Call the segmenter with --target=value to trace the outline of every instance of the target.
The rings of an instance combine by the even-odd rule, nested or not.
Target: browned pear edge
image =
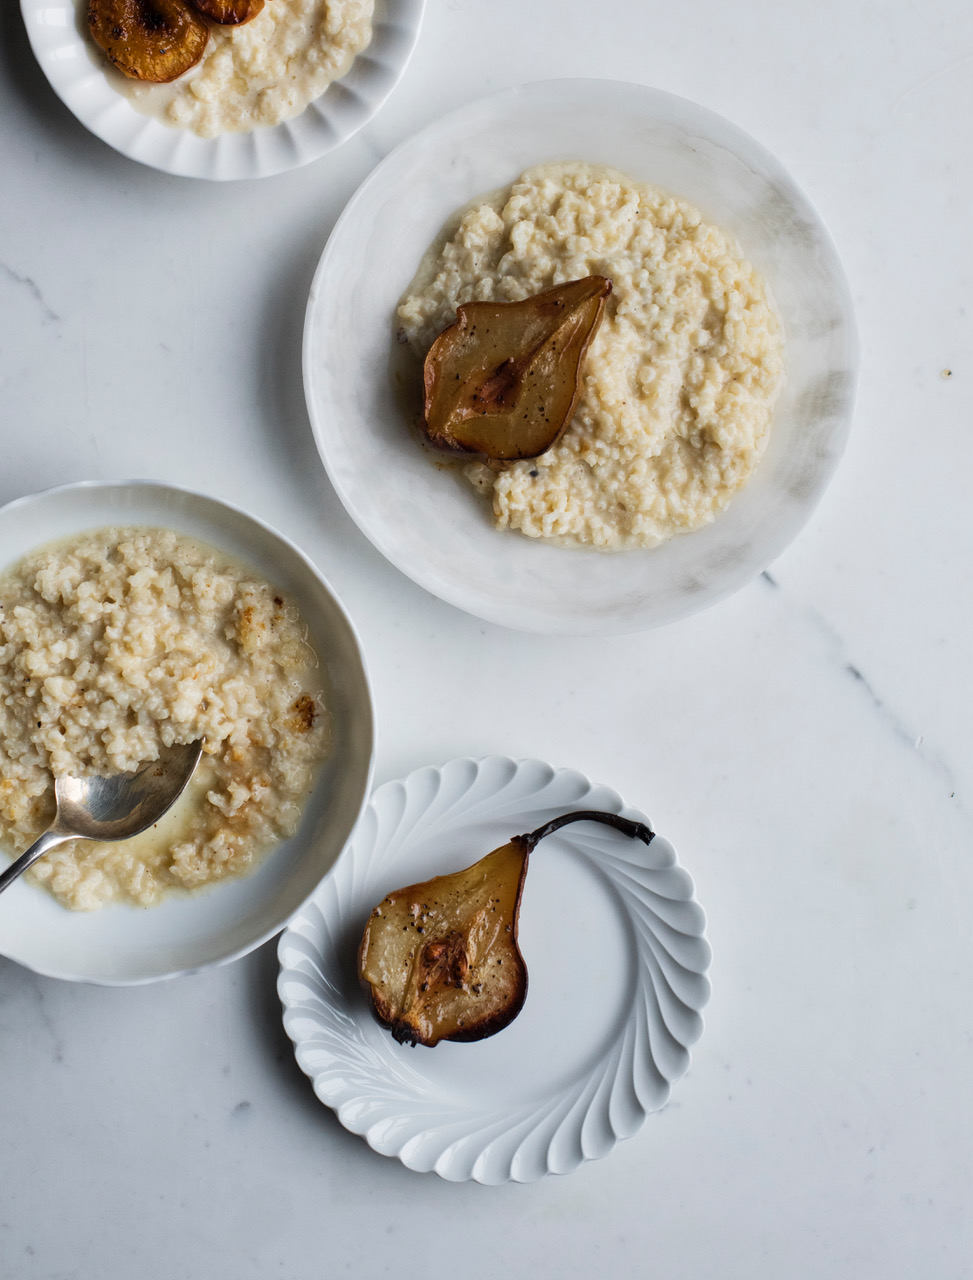
[[[264,0],[188,0],[192,7],[204,17],[221,26],[241,26],[253,20],[264,8]],[[238,18],[235,14],[244,9],[244,16]]]
[[[518,302],[501,303],[472,302],[460,305],[457,309],[457,319],[437,336],[426,356],[423,367],[424,400],[421,427],[425,439],[438,450],[467,458],[491,456],[467,446],[451,437],[433,433],[429,426],[438,380],[435,373],[435,366],[441,346],[455,330],[462,331],[480,307],[499,308],[523,306],[525,302],[543,301],[571,286],[589,281],[602,281],[597,311],[580,351],[575,377],[573,394],[560,429],[545,447],[537,453],[525,453],[510,461],[525,460],[539,456],[555,445],[574,416],[582,389],[584,361],[591,343],[603,317],[607,297],[612,291],[612,281],[606,277],[593,275],[562,284]]]
[[[106,8],[106,0],[88,0],[86,8],[86,22],[91,38],[116,70],[127,77],[145,83],[170,83],[183,75],[200,61],[208,43],[209,30],[201,16],[187,0],[169,0],[172,7],[183,10],[197,30],[201,27],[205,28],[204,37],[195,56],[172,75],[161,79],[145,75],[139,68],[137,59],[124,60],[112,51],[113,43],[123,43],[119,40],[105,42],[102,27],[103,14]]]
[[[428,1041],[421,1038],[412,1025],[397,1017],[392,1007],[362,975],[362,970],[372,912],[366,924],[357,953],[357,971],[362,982],[368,989],[372,1007],[377,1018],[398,1043],[434,1047],[443,1039],[461,1043],[471,1043],[490,1037],[508,1026],[523,1009],[528,990],[528,972],[518,946],[519,916],[522,895],[531,853],[540,840],[571,823],[581,821],[595,821],[611,826],[630,838],[640,839],[648,846],[656,835],[647,824],[604,811],[582,810],[559,816],[528,833],[512,837],[508,843],[522,845],[524,856],[516,895],[511,940],[520,965],[518,991],[508,1008],[469,1031],[460,1032]],[[422,881],[391,892],[406,895],[423,887],[429,881]]]
[[[380,1023],[387,1028],[398,1043],[434,1047],[443,1039],[461,1042],[474,1042],[497,1033],[512,1021],[522,1009],[527,995],[528,977],[525,963],[517,945],[520,907],[530,848],[526,848],[516,891],[511,940],[519,965],[518,989],[509,1008],[484,1021],[469,1031],[460,1032],[430,1040],[423,1039],[412,1024],[397,1016],[393,1007],[362,975],[362,971],[372,913],[367,921],[357,953],[357,969],[360,979],[368,989],[374,1011]],[[423,881],[392,891],[397,896],[406,896],[424,887],[430,881]],[[522,844],[525,837],[516,837],[508,843]]]

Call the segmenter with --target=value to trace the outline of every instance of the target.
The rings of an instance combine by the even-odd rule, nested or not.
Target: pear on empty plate
[[[584,810],[558,816],[531,833],[519,835],[463,870],[390,892],[369,916],[359,949],[359,975],[368,988],[376,1015],[398,1042],[434,1046],[441,1040],[477,1041],[504,1029],[520,1013],[527,995],[528,972],[518,945],[519,910],[530,854],[540,840],[571,822],[594,821],[610,825],[628,836],[651,842],[654,833],[645,824],[600,811]]]

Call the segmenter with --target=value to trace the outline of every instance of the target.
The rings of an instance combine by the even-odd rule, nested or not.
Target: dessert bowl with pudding
[[[387,157],[354,195],[327,244],[310,294],[304,342],[305,390],[318,448],[337,491],[360,528],[397,567],[438,596],[490,621],[537,632],[591,634],[635,631],[695,612],[741,588],[769,565],[805,523],[837,465],[849,427],[856,377],[856,338],[845,280],[827,230],[779,162],[733,125],[699,106],[643,86],[581,79],[525,85],[472,104],[435,123]],[[473,329],[463,309],[482,318],[600,276],[612,285],[581,369],[579,394],[563,432],[534,456],[462,457],[429,448],[429,388],[446,382],[422,360],[441,348],[452,325],[464,340]],[[532,351],[492,352],[480,388],[507,412],[518,394],[509,371],[549,368],[553,336],[542,334]],[[572,402],[555,387],[554,401]]]
[[[51,820],[54,777],[128,772],[152,761],[166,745],[203,739],[203,756],[188,789],[156,826],[131,840],[108,844],[73,840],[48,854],[0,898],[0,953],[50,975],[113,983],[146,981],[228,960],[249,950],[281,927],[331,867],[352,828],[367,794],[372,758],[372,719],[367,679],[354,630],[321,576],[291,543],[250,516],[209,498],[156,484],[74,485],[21,499],[0,510],[6,562],[0,571],[0,854],[12,860]]]
[[[376,114],[404,72],[418,36],[425,0],[20,0],[33,52],[56,93],[85,126],[121,153],[156,168],[179,175],[221,180],[267,176],[306,164],[338,146]]]

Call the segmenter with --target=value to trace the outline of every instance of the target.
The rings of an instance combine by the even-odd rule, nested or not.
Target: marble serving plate
[[[598,80],[553,80],[516,87],[476,102],[436,121],[399,147],[377,167],[348,204],[325,249],[310,292],[304,338],[304,386],[316,442],[333,485],[362,531],[394,565],[432,593],[481,618],[527,631],[593,635],[636,631],[696,612],[734,592],[764,570],[798,533],[819,500],[839,460],[849,428],[856,384],[857,348],[850,296],[834,246],[819,216],[778,160],[732,123],[692,102],[640,85]],[[652,550],[609,554],[582,548],[565,549],[498,530],[457,471],[436,465],[419,446],[400,392],[394,358],[396,307],[423,255],[452,215],[477,196],[505,187],[530,165],[556,160],[583,160],[612,167],[690,201],[711,221],[734,234],[746,255],[768,281],[785,326],[786,383],[775,412],[769,444],[753,478],[713,524]]]

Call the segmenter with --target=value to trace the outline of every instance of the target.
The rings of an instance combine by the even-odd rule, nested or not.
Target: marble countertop
[[[706,907],[714,959],[705,1033],[669,1105],[606,1159],[529,1186],[452,1185],[376,1155],[316,1101],[281,1027],[273,943],[229,967],[149,988],[113,990],[50,981],[0,959],[0,1275],[9,1280],[420,1276],[445,1264],[472,1277],[708,1276],[745,1280],[971,1275],[971,932],[965,915],[973,898],[969,661],[973,638],[968,491],[973,461],[973,254],[970,235],[973,28],[960,0],[870,9],[829,0],[798,8],[748,1],[663,7],[607,0],[596,7],[574,0],[431,0],[419,46],[404,79],[375,121],[331,156],[264,182],[213,184],[165,176],[119,156],[83,129],[55,97],[34,62],[16,5],[0,9],[0,380],[3,402],[0,502],[69,480],[149,477],[204,490],[245,507],[292,537],[322,567],[360,629],[377,700],[377,783],[461,754],[533,756],[582,770],[645,810],[676,845]],[[346,516],[319,464],[302,398],[299,346],[310,275],[348,196],[392,146],[453,107],[498,88],[555,75],[643,81],[703,103],[752,133],[786,165],[830,225],[849,277],[863,346],[860,392],[850,443],[835,480],[808,526],[769,572],[723,604],[659,631],[606,640],[540,638],[486,624],[436,600],[390,567]]]

